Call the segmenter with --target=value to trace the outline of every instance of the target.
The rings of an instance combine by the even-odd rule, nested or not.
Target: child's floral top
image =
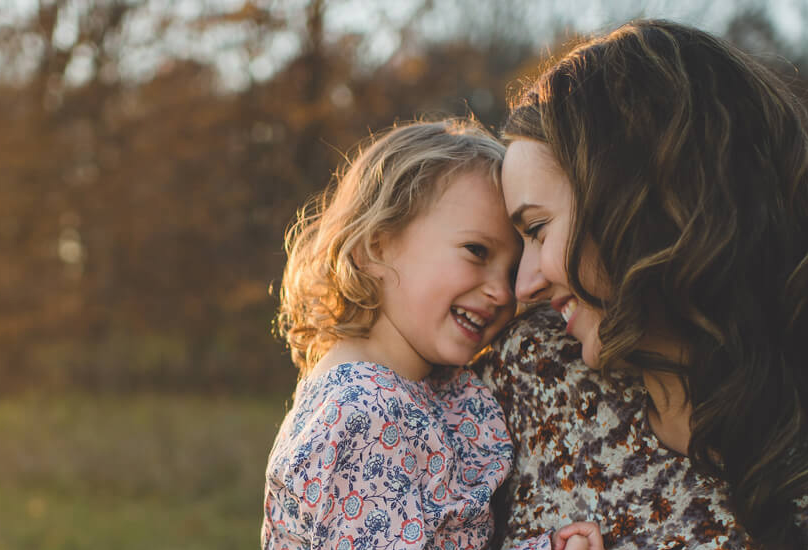
[[[338,365],[318,378],[302,380],[298,386],[293,407],[282,424],[268,461],[262,541],[263,549],[351,549],[486,548],[492,533],[491,496],[510,471],[513,449],[505,424],[501,408],[476,376],[466,369],[447,369],[444,374],[419,381],[406,380],[385,367],[371,363],[359,362]],[[546,538],[534,541],[532,548],[550,548]]]

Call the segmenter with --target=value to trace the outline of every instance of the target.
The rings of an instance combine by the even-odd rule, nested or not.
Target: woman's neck
[[[692,407],[686,396],[685,390],[679,377],[670,373],[661,373],[643,372],[644,383],[652,402],[652,406],[648,409],[648,418],[651,429],[664,446],[683,455],[687,455],[691,435],[690,422],[692,411]]]

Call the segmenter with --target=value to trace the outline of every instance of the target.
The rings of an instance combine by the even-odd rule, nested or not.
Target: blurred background
[[[0,549],[208,549],[257,548],[262,515],[263,471],[276,429],[289,403],[297,375],[283,346],[270,333],[277,300],[267,289],[279,283],[284,263],[282,236],[298,205],[325,184],[355,142],[398,121],[421,116],[473,114],[495,131],[502,122],[508,101],[546,56],[569,47],[577,33],[597,32],[638,16],[664,17],[695,24],[729,38],[784,75],[800,96],[808,98],[802,68],[808,67],[808,4],[804,0],[714,1],[451,0],[0,0]]]

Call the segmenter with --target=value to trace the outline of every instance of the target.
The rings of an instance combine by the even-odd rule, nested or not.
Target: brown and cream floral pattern
[[[496,523],[495,547],[511,548],[521,541],[574,521],[597,521],[602,527],[606,549],[713,549],[732,550],[757,548],[729,510],[727,485],[696,472],[688,458],[662,446],[649,427],[646,414],[648,397],[639,377],[622,372],[612,385],[581,361],[578,342],[565,335],[563,320],[552,310],[540,308],[522,316],[494,347],[477,358],[474,366],[502,404],[515,446],[514,473],[495,497]],[[808,533],[808,498],[801,499],[797,524]]]

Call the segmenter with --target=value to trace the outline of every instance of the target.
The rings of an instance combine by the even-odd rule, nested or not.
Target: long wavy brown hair
[[[277,322],[278,332],[289,344],[294,362],[305,375],[339,338],[366,336],[376,319],[379,305],[379,281],[361,267],[364,262],[380,262],[375,245],[381,235],[394,235],[402,230],[441,195],[454,175],[471,171],[479,171],[489,177],[493,185],[497,185],[505,147],[477,121],[464,117],[432,122],[418,121],[399,125],[385,132],[378,133],[359,145],[349,161],[337,174],[332,184],[301,208],[294,223],[287,232],[285,245],[288,256],[280,293],[280,306]]]
[[[584,300],[603,310],[600,362],[606,372],[625,362],[653,372],[673,372],[681,378],[692,407],[689,455],[697,467],[728,482],[734,511],[740,523],[767,548],[808,548],[808,542],[794,524],[795,500],[808,497],[808,447],[806,443],[806,406],[808,402],[808,168],[808,141],[805,109],[780,79],[734,46],[699,30],[667,21],[630,22],[607,36],[587,41],[550,66],[514,105],[503,132],[507,139],[529,138],[547,143],[572,184],[574,220],[568,245],[567,268],[573,290]],[[661,315],[671,337],[686,344],[683,360],[677,361],[641,349],[640,344],[654,316]],[[579,276],[585,244],[593,241],[612,291],[606,299],[588,293]]]

